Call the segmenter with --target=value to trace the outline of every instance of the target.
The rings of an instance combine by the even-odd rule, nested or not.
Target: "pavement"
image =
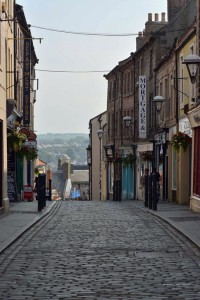
[[[10,206],[9,213],[4,214],[0,215],[0,254],[10,245],[22,235],[26,231],[43,217],[48,214],[56,203],[56,201],[46,201],[46,207],[42,211],[38,212],[38,201],[35,200],[31,202],[22,201],[24,202],[10,202]]]
[[[46,207],[40,212],[38,212],[38,202],[35,200],[31,202],[22,202],[10,203],[10,211],[8,214],[4,214],[0,216],[0,253],[2,253],[5,249],[22,235],[26,231],[37,222],[47,214],[48,214],[56,203],[56,201],[46,201]],[[200,248],[200,214],[194,212],[190,210],[189,206],[184,205],[180,205],[166,201],[162,201],[158,203],[156,211],[145,207],[143,201],[134,201],[128,201],[130,205],[139,208],[147,213],[153,214],[157,217],[162,219],[176,229],[185,236],[197,246]]]
[[[200,248],[200,213],[199,213],[192,211],[188,205],[178,205],[178,204],[166,201],[160,201],[157,205],[157,210],[154,210],[144,207],[144,202],[139,200],[140,201],[135,201],[129,202],[133,205],[139,208],[148,213],[152,214],[166,222],[186,237],[191,241],[197,246]]]

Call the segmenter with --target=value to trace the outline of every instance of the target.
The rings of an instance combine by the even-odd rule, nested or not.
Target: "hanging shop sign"
[[[24,54],[23,73],[23,124],[25,125],[29,125],[30,123],[30,69],[31,51],[31,40],[29,39],[25,39],[24,42]]]
[[[155,135],[155,140],[156,144],[165,144],[166,142],[166,132],[161,132],[156,134]]]
[[[139,76],[139,138],[141,138],[145,139],[146,137],[146,76]]]
[[[23,147],[28,147],[33,148],[31,147],[36,148],[37,148],[37,141],[35,140],[31,141],[33,140],[29,141],[25,141],[23,145],[25,146]]]
[[[179,121],[179,131],[186,134],[191,137],[192,137],[192,129],[188,118],[187,117],[180,120]]]
[[[137,146],[137,150],[138,152],[153,151],[153,143],[148,143],[150,144],[138,144]]]
[[[192,128],[199,127],[200,125],[200,105],[198,106],[192,110],[188,112],[188,117]]]

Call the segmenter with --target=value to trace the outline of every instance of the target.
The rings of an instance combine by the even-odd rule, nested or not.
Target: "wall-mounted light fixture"
[[[103,131],[104,130],[100,129],[98,131],[97,129],[97,134],[100,140],[101,138],[102,140],[103,135]]]
[[[123,121],[126,127],[129,127],[132,121],[132,118],[129,116],[125,116],[123,119]]]
[[[194,54],[192,54],[188,55],[183,61],[182,64],[186,64],[187,69],[189,74],[190,79],[192,84],[194,84],[196,81],[197,72],[200,64],[200,57],[198,55]]]
[[[165,102],[165,101],[164,97],[157,95],[159,96],[155,96],[152,101],[152,102],[156,104],[156,109],[158,113],[160,113],[162,106],[163,102]]]

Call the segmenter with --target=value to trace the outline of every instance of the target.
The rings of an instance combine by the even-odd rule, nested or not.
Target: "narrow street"
[[[96,202],[66,201],[60,203],[57,211],[44,221],[40,221],[40,227],[35,226],[23,236],[0,256],[0,299],[7,300],[39,300],[52,299],[56,300],[73,299],[158,299],[200,299],[199,283],[200,269],[200,262],[198,250],[191,244],[159,220],[135,207],[129,202],[118,203],[114,202]]]

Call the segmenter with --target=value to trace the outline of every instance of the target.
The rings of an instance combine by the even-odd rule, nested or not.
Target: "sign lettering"
[[[145,139],[146,137],[146,76],[139,76],[139,137]]]
[[[24,42],[24,52],[23,79],[23,124],[28,126],[30,123],[30,68],[31,50],[31,40],[29,39],[25,39]]]

